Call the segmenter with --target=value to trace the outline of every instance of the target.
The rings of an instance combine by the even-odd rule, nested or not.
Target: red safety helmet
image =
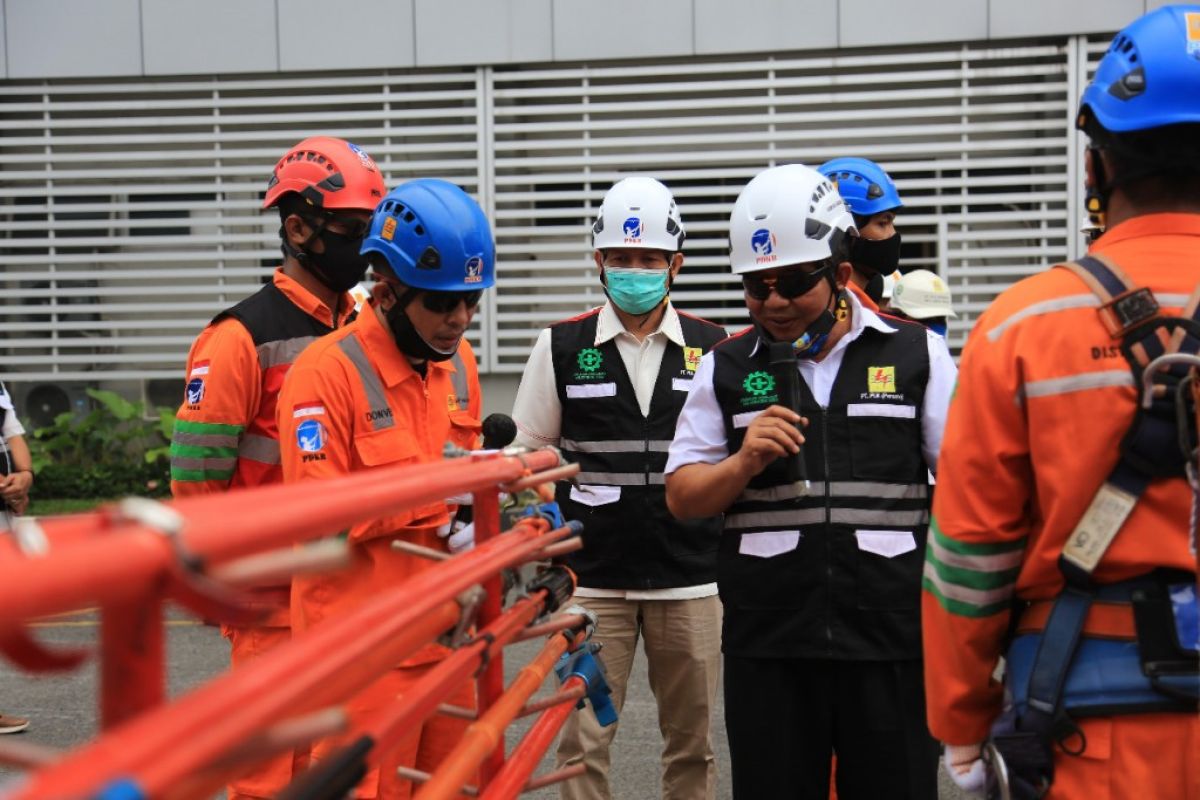
[[[289,150],[278,162],[269,181],[262,208],[269,208],[277,205],[282,197],[289,193],[296,193],[311,206],[319,210],[358,210],[373,211],[387,192],[384,182],[375,161],[363,150],[350,142],[334,137],[317,136],[305,139]]]

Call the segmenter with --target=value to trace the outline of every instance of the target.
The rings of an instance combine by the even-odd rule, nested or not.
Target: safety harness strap
[[[1154,476],[1127,452],[1139,448],[1126,437],[1120,460],[1094,498],[1065,545],[1058,564],[1068,584],[1056,599],[1044,629],[1029,680],[1028,710],[1018,723],[1018,729],[1039,735],[1045,741],[1061,741],[1076,729],[1062,709],[1062,693],[1096,590],[1090,577]],[[1099,314],[1111,336],[1122,340],[1122,350],[1134,371],[1135,385],[1141,386],[1141,374],[1150,361],[1172,348],[1195,354],[1200,343],[1195,335],[1171,336],[1169,341],[1163,339],[1150,323],[1164,318],[1150,290],[1134,287],[1130,279],[1115,263],[1090,255],[1075,263],[1060,265],[1078,275],[1101,300]],[[1188,318],[1200,322],[1200,287],[1196,288],[1186,307]],[[1135,347],[1128,346],[1131,332],[1138,341]],[[1139,429],[1134,431],[1133,438],[1143,435]],[[1141,413],[1135,425],[1143,422]],[[1140,327],[1145,333],[1138,337]]]

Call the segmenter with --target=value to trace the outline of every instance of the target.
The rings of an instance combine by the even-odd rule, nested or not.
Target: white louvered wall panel
[[[382,165],[390,186],[421,174],[449,178],[477,195],[494,219],[500,260],[499,289],[489,292],[474,335],[484,372],[519,372],[538,328],[604,300],[590,260],[589,223],[606,188],[626,173],[654,174],[674,188],[689,232],[688,263],[672,295],[681,306],[736,328],[746,322],[740,291],[727,273],[727,221],[732,202],[747,180],[766,165],[860,154],[878,160],[895,176],[907,205],[901,221],[905,263],[933,268],[949,279],[961,317],[951,332],[955,348],[991,297],[1014,280],[1079,249],[1078,140],[1071,127],[1085,63],[1098,47],[1078,38],[1011,44],[979,44],[569,66],[337,73],[281,77],[0,83],[0,281],[5,289],[0,309],[0,373],[22,381],[178,378],[190,341],[213,313],[253,291],[278,260],[276,216],[257,211],[269,168],[286,147],[314,132],[346,137],[366,148]]]
[[[309,134],[324,133],[354,140],[376,158],[390,186],[419,175],[446,177],[477,193],[480,186],[480,71],[460,70],[246,79],[228,78],[101,82],[0,83],[0,254],[5,301],[0,306],[0,371],[19,381],[179,378],[190,342],[213,314],[254,291],[279,263],[278,214],[258,209],[272,166],[287,148]]]
[[[974,318],[1004,286],[1074,251],[1078,237],[1076,220],[1068,220],[1074,182],[1074,84],[1068,42],[1002,47],[979,45],[916,48],[886,52],[736,58],[639,66],[598,66],[570,69],[498,69],[492,73],[495,119],[494,200],[504,277],[497,291],[495,370],[520,370],[536,330],[550,321],[604,301],[590,257],[587,226],[609,184],[627,174],[656,175],[674,189],[688,232],[687,263],[672,293],[678,305],[737,329],[747,322],[740,289],[727,271],[727,219],[737,193],[749,178],[766,165],[794,162],[816,165],[838,155],[862,155],[879,161],[895,177],[907,206],[898,224],[904,234],[904,263],[935,269],[950,281],[961,317],[952,328],[951,344],[959,348]]]

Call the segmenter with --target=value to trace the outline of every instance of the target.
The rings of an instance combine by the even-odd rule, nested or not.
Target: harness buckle
[[[1113,338],[1122,338],[1133,328],[1157,316],[1160,309],[1158,302],[1149,288],[1143,287],[1126,291],[1099,307],[1099,316]]]

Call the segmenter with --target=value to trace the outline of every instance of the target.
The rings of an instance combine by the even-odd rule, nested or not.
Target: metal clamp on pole
[[[611,690],[606,681],[603,665],[596,655],[600,649],[600,644],[588,640],[573,652],[563,654],[554,670],[562,683],[574,676],[579,677],[587,687],[586,699],[590,701],[597,720],[602,726],[606,727],[617,722],[618,716],[610,698]],[[581,699],[575,708],[583,708],[586,702]]]

